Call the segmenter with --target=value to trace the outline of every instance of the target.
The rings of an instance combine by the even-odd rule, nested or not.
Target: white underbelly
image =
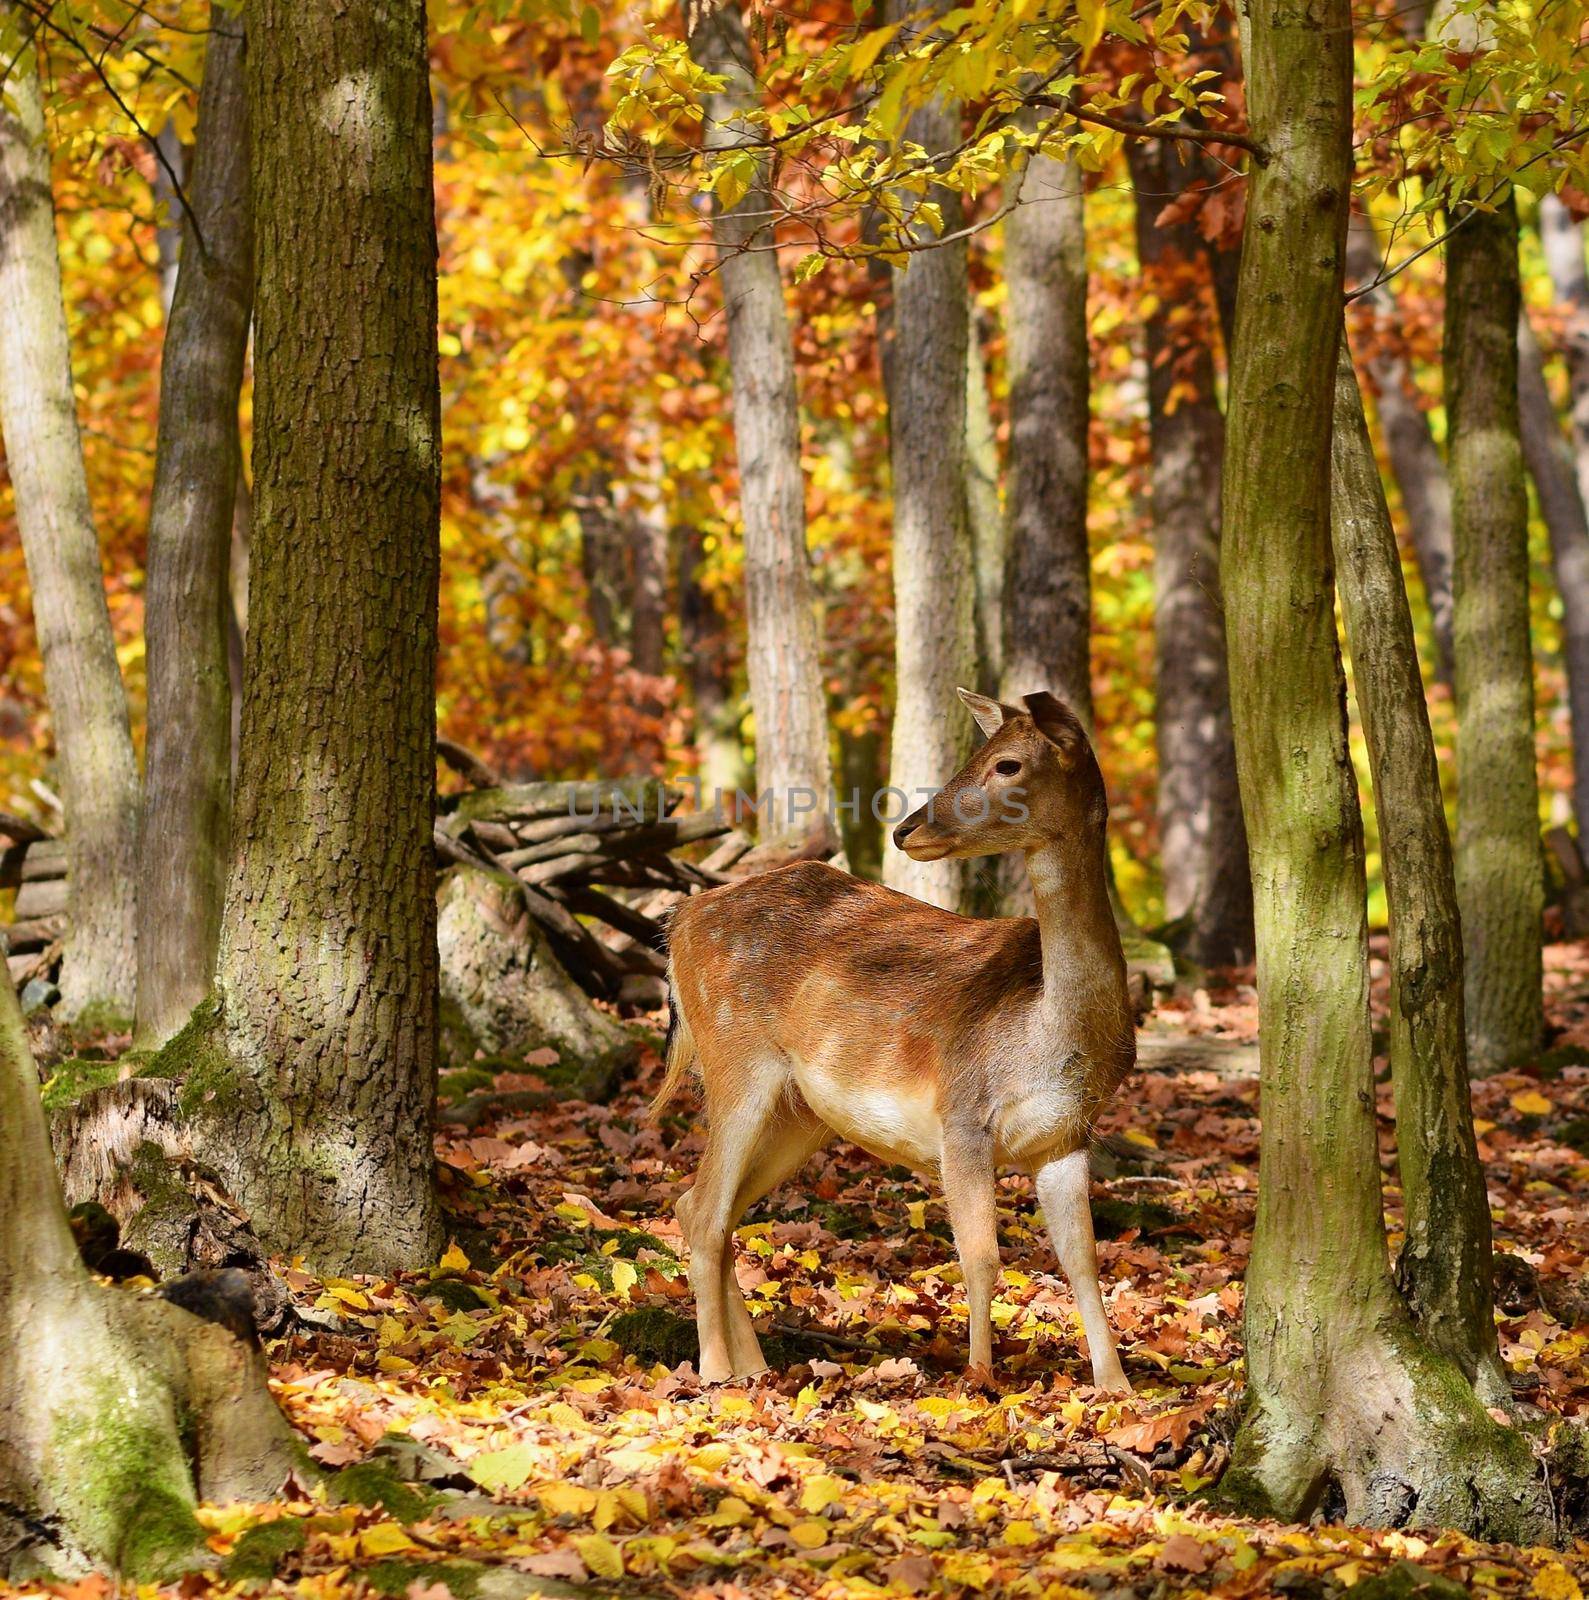
[[[797,1061],[792,1064],[797,1084],[809,1105],[836,1133],[885,1160],[921,1170],[936,1171],[940,1163],[942,1131],[931,1087],[856,1085]]]

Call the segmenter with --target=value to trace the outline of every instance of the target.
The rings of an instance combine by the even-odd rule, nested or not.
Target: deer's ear
[[[1009,718],[1020,714],[1018,709],[1004,704],[994,699],[964,688],[958,688],[957,693],[971,712],[978,726],[985,736],[991,738]]]
[[[1086,733],[1081,721],[1066,703],[1048,691],[1039,691],[1022,697],[1037,730],[1056,747],[1067,760],[1073,759],[1088,746]]]

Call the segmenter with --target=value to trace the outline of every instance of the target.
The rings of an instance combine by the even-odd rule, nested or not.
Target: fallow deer
[[[698,1067],[710,1125],[695,1185],[678,1201],[697,1306],[701,1380],[714,1383],[766,1369],[733,1269],[733,1231],[744,1212],[837,1136],[942,1182],[968,1300],[971,1368],[992,1370],[991,1302],[1000,1266],[996,1233],[995,1169],[1006,1163],[1031,1172],[1057,1255],[1075,1293],[1098,1389],[1128,1390],[1101,1299],[1090,1205],[1087,1142],[1094,1117],[1135,1063],[1135,1019],[1107,887],[1105,786],[1083,726],[1067,706],[1047,691],[1025,696],[1020,708],[960,690],[988,741],[930,802],[897,825],[893,842],[919,862],[1024,851],[1038,918],[978,920],[950,913],[817,862],[800,863],[692,898],[675,913],[669,935],[673,1040],[655,1112],[668,1103],[691,1065]]]

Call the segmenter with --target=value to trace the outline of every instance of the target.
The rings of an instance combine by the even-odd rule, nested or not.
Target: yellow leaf
[[[632,1289],[638,1281],[638,1273],[636,1267],[629,1261],[620,1260],[613,1263],[612,1280],[614,1291],[627,1301]]]
[[[397,1523],[382,1522],[362,1531],[359,1536],[359,1547],[362,1554],[375,1556],[392,1554],[401,1551],[420,1548]]]
[[[452,1242],[440,1261],[439,1266],[442,1270],[457,1272],[465,1272],[469,1270],[470,1266],[469,1260],[459,1247],[456,1242]]]
[[[618,1546],[601,1534],[592,1534],[575,1539],[574,1546],[582,1560],[593,1575],[611,1580],[621,1578],[624,1572],[623,1556]]]
[[[810,1479],[804,1485],[800,1499],[801,1509],[811,1513],[819,1513],[830,1505],[843,1500],[847,1486],[841,1479],[825,1476],[818,1476]]]
[[[915,1230],[923,1229],[925,1225],[926,1200],[909,1203],[907,1207],[907,1213],[910,1227]]]
[[[1528,1090],[1510,1096],[1510,1103],[1513,1109],[1521,1115],[1530,1116],[1547,1116],[1553,1109],[1552,1103],[1538,1091]]]
[[[325,1293],[348,1307],[355,1309],[364,1310],[369,1309],[369,1301],[364,1294],[352,1286],[341,1284],[327,1284]]]
[[[597,1495],[592,1489],[563,1481],[543,1485],[534,1491],[534,1496],[548,1512],[554,1515],[586,1515],[592,1512],[597,1504]]]
[[[496,1451],[484,1453],[474,1458],[468,1465],[469,1476],[483,1488],[493,1492],[510,1491],[518,1488],[529,1478],[536,1465],[536,1454],[528,1445],[518,1444]]]
[[[816,1519],[808,1519],[794,1523],[788,1530],[790,1538],[801,1548],[809,1550],[818,1548],[828,1542],[829,1532],[829,1525]]]
[[[1582,1590],[1576,1578],[1559,1562],[1549,1561],[1536,1573],[1529,1593],[1538,1600],[1582,1600]]]

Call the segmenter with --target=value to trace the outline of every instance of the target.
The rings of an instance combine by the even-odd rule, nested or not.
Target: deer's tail
[[[649,1108],[653,1118],[658,1117],[676,1095],[684,1078],[695,1064],[697,1054],[693,1036],[679,1000],[678,985],[670,967],[669,978],[669,1026],[665,1045],[666,1069],[663,1081]]]

